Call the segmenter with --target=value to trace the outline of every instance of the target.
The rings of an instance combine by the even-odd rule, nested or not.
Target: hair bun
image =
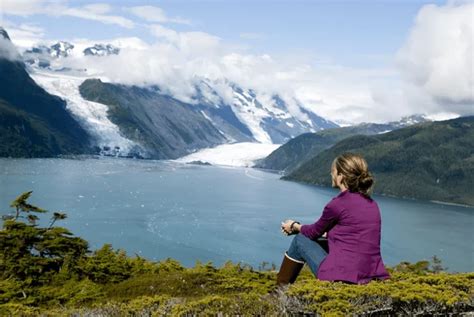
[[[357,180],[359,187],[364,188],[369,188],[372,186],[373,182],[373,178],[371,174],[369,172],[363,171],[357,178]]]

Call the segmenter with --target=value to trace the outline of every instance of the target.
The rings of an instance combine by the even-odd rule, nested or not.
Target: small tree
[[[67,215],[64,213],[54,212],[49,226],[48,229],[50,229],[54,224],[57,220],[62,220],[67,218]]]
[[[433,255],[432,260],[431,271],[435,273],[439,273],[439,272],[447,270],[447,267],[442,266],[441,262],[443,261],[435,255]]]
[[[31,212],[44,213],[48,211],[46,210],[30,204],[27,201],[31,195],[33,191],[29,191],[24,193],[19,196],[12,202],[10,206],[15,209],[16,213],[14,217],[15,221],[16,220],[20,217],[21,217],[20,213],[23,212],[27,213]]]
[[[46,213],[45,209],[32,205],[27,202],[33,191],[29,191],[22,194],[15,199],[11,205],[15,210],[15,215],[4,217],[3,227],[0,231],[0,265],[0,276],[6,279],[12,278],[28,285],[39,285],[49,281],[55,273],[59,272],[63,266],[67,262],[68,269],[76,267],[76,263],[88,252],[88,242],[78,237],[74,237],[67,229],[53,226],[57,220],[66,219],[66,213],[55,212],[47,228],[37,226],[38,216],[29,212]],[[25,218],[26,222],[20,220]]]

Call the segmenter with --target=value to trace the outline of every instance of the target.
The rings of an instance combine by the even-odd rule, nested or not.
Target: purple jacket
[[[364,197],[362,194],[345,190],[332,199],[324,208],[322,215],[314,224],[302,225],[300,233],[314,240],[327,231],[329,253],[320,264],[316,277],[321,280],[340,280],[349,281],[360,284],[364,284],[375,278],[382,279],[390,278],[382,260],[380,251],[381,231],[381,219],[379,207],[375,201]]]

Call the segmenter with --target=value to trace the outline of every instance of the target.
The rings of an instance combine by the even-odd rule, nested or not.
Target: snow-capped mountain
[[[194,98],[198,107],[206,117],[223,131],[227,136],[237,141],[256,141],[262,143],[270,143],[281,144],[302,133],[309,132],[314,132],[328,128],[337,127],[336,124],[321,117],[303,107],[297,100],[291,99],[286,101],[278,95],[259,95],[251,89],[243,89],[234,83],[228,83],[227,87],[231,90],[231,100],[225,100],[213,89],[213,83],[208,80],[202,80],[196,87],[197,94]]]
[[[413,125],[419,123],[427,122],[432,120],[428,118],[425,114],[413,114],[415,115],[406,116],[402,117],[399,121],[393,121],[385,123],[374,123],[366,122],[350,127],[357,127],[366,129],[367,131],[371,131],[377,134],[381,134],[393,131],[394,130],[402,128]]]
[[[415,124],[424,122],[431,121],[425,114],[413,114],[415,115],[405,116],[403,117],[397,122],[390,122],[394,125],[397,125],[398,122],[398,128],[399,127],[403,127],[408,126]]]
[[[46,68],[50,67],[53,60],[60,58],[67,58],[72,52],[74,48],[74,45],[68,42],[60,41],[50,46],[40,45],[27,50],[23,54],[23,60],[28,64],[38,67],[42,68]]]
[[[94,45],[95,46],[89,47],[83,50],[84,55],[89,56],[103,56],[114,55],[118,55],[121,49],[110,44],[96,44]]]
[[[118,55],[121,49],[111,44],[103,44],[99,43],[81,50],[74,45],[65,41],[60,41],[49,46],[45,45],[39,45],[27,50],[23,54],[23,60],[28,64],[36,67],[45,68],[50,68],[53,64],[58,64],[57,60],[61,58],[67,58],[74,54],[78,56],[99,56]]]
[[[187,154],[197,151],[201,148],[225,143],[252,142],[267,144],[281,144],[305,132],[314,132],[339,126],[321,117],[304,107],[298,100],[275,94],[263,94],[225,80],[217,82],[205,78],[195,81],[195,94],[190,102],[183,102],[165,93],[167,87],[137,87],[88,81],[87,89],[80,90],[81,85],[88,79],[92,79],[85,68],[81,70],[73,70],[62,67],[62,61],[73,56],[106,56],[120,54],[120,48],[110,44],[96,44],[92,46],[75,45],[68,42],[61,41],[51,46],[41,45],[23,52],[24,61],[29,65],[28,70],[34,80],[48,92],[59,96],[67,102],[67,108],[80,123],[95,138],[97,146],[106,154],[127,156],[131,153],[138,156],[164,158]],[[164,109],[166,103],[177,105],[181,112],[149,111],[153,104]],[[124,111],[133,117],[132,121],[128,121],[121,117]],[[120,102],[108,103],[112,99]],[[148,127],[146,131],[140,131],[144,127]],[[150,119],[159,121],[149,123]],[[179,147],[183,148],[173,148],[172,144]],[[224,98],[222,89],[226,91]],[[161,146],[156,141],[161,140]]]
[[[53,57],[68,57],[71,53],[74,48],[74,45],[68,42],[63,41],[59,41],[59,42],[55,44],[50,47],[50,55]]]

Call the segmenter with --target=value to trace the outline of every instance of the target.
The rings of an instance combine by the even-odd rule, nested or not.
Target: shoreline
[[[51,157],[0,157],[0,159],[26,160],[35,159],[56,159],[75,160],[98,159],[129,159],[133,161],[139,160],[148,161],[159,161],[176,163],[186,165],[207,166],[211,166],[221,168],[234,168],[253,169],[272,174],[277,174],[281,176],[278,180],[289,181],[306,185],[330,189],[331,187],[323,185],[283,178],[285,176],[283,171],[262,168],[251,166],[241,166],[221,164],[193,164],[193,162],[189,162],[179,161],[179,159],[162,159],[144,158],[130,157],[106,155],[94,154],[81,154],[77,155],[66,155]],[[431,199],[421,199],[403,196],[398,196],[382,193],[373,193],[376,195],[398,199],[402,199],[421,202],[427,202],[440,205],[459,207],[474,209],[474,205],[446,201],[442,201]]]
[[[401,196],[397,196],[389,194],[379,193],[373,193],[374,195],[378,195],[391,198],[408,200],[427,203],[432,203],[440,205],[444,205],[474,209],[474,205],[465,204],[452,202],[434,200],[426,199],[420,199],[411,197]],[[281,177],[280,180],[293,182],[306,185],[318,187],[328,189],[332,188],[331,187],[319,184],[309,183],[310,182],[299,181],[291,179],[286,179]]]

